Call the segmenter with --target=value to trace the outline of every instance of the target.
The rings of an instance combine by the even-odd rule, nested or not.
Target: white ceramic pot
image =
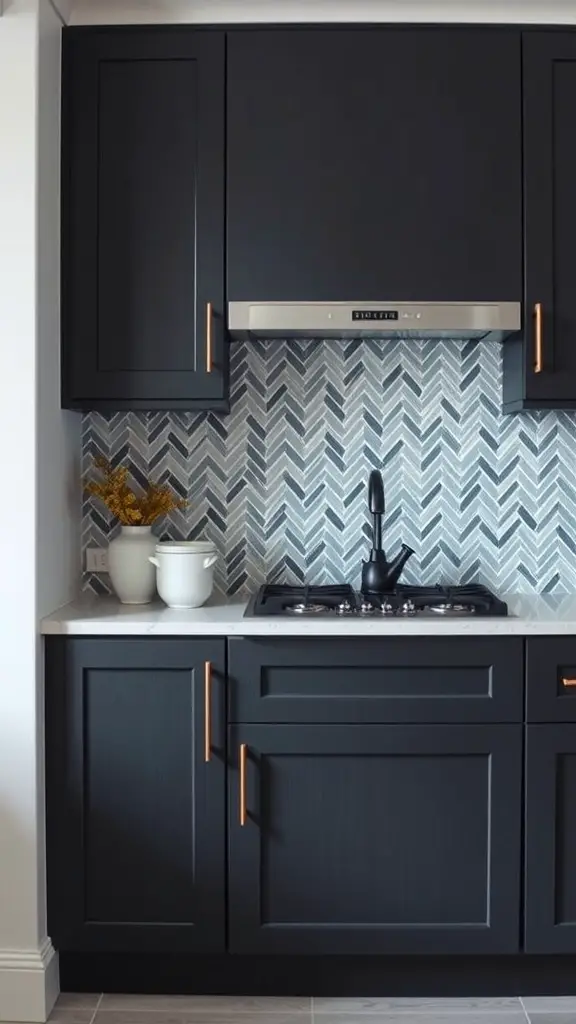
[[[111,583],[122,604],[145,604],[150,602],[154,596],[156,583],[154,569],[150,564],[149,559],[156,547],[156,539],[152,534],[152,526],[122,526],[120,534],[110,542],[108,550],[108,566]]]
[[[213,588],[213,567],[218,557],[213,543],[206,541],[194,542],[166,542],[156,544],[155,556],[150,558],[150,562],[157,567],[157,589],[161,597],[169,607],[183,609],[201,607],[210,596]]]

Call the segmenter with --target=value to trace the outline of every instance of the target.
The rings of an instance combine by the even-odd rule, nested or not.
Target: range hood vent
[[[363,338],[382,337],[394,339],[415,338],[445,338],[499,341],[521,329],[521,303],[436,303],[414,302],[229,302],[228,311],[228,326],[231,336],[238,339],[303,337],[308,338]]]

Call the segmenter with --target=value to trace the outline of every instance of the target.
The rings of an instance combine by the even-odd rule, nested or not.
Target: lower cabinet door
[[[103,638],[64,640],[59,638],[47,641],[46,706],[48,912],[49,933],[57,949],[120,952],[224,951],[225,945],[225,651],[223,640]]]
[[[506,953],[519,949],[522,726],[510,725],[403,726],[399,725],[237,725],[230,730],[229,933],[232,953],[350,954],[393,953]]]
[[[576,725],[552,724],[527,726],[526,816],[525,947],[528,953],[576,953]]]

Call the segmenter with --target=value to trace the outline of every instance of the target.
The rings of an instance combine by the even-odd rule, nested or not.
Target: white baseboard
[[[49,939],[46,939],[38,950],[0,950],[0,1021],[19,1022],[30,1022],[34,1024],[42,1024],[47,1020],[59,993],[59,975],[58,956]]]

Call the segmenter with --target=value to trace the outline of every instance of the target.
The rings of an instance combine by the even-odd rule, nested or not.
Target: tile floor
[[[353,999],[292,997],[280,998],[246,997],[155,996],[63,993],[50,1018],[52,1024],[458,1024],[576,1024],[576,997],[539,997],[484,999],[426,999],[358,998]]]

